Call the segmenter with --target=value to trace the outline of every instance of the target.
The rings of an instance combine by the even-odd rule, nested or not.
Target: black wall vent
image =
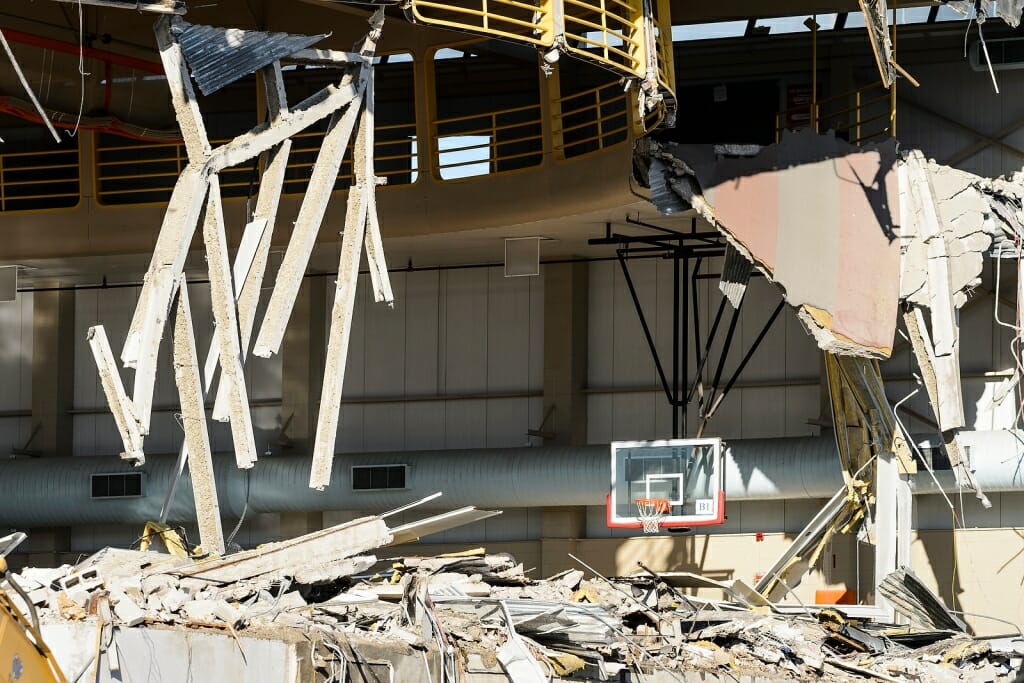
[[[397,465],[352,466],[352,490],[373,490],[406,489],[406,483],[407,465],[399,464]]]
[[[114,473],[112,474],[97,474],[91,475],[91,498],[95,499],[112,498],[120,498],[143,497],[142,473]]]

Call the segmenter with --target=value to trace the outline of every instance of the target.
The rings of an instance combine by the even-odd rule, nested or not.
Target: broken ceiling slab
[[[391,530],[394,537],[393,544],[398,544],[415,541],[422,537],[442,532],[454,528],[500,515],[502,511],[494,511],[480,510],[473,507],[465,507],[456,510],[400,526]]]
[[[180,20],[172,30],[176,35],[193,78],[204,95],[209,95],[238,80],[280,59],[306,49],[326,38],[328,34],[308,35],[258,31],[190,24]]]
[[[992,219],[1005,207],[993,208],[993,202],[999,202],[981,191],[982,179],[970,173],[928,161],[917,151],[910,151],[904,162],[906,180],[901,182],[901,201],[906,205],[900,219],[901,273],[900,299],[929,308],[935,296],[952,296],[954,306],[960,309],[966,302],[968,292],[980,284],[984,255],[991,245],[994,226]]]
[[[786,302],[797,308],[798,316],[824,351],[886,359],[891,353],[898,309],[900,256],[895,224],[898,213],[895,142],[856,147],[831,135],[817,135],[808,130],[784,135],[781,142],[764,148],[752,157],[722,157],[709,145],[651,144],[652,156],[670,168],[669,184],[675,192],[725,235],[733,247],[782,288]]]
[[[965,16],[969,16],[977,10],[978,22],[983,23],[987,17],[997,16],[1004,20],[1007,24],[1014,28],[1019,26],[1024,5],[1020,0],[1001,1],[997,0],[981,0],[977,2],[964,0],[951,0],[945,4]]]
[[[176,575],[207,580],[225,584],[264,575],[283,575],[294,576],[296,572],[312,573],[319,566],[333,565],[342,560],[391,543],[393,538],[383,519],[372,516],[359,519],[285,541],[266,544],[258,548],[202,562],[175,570]]]

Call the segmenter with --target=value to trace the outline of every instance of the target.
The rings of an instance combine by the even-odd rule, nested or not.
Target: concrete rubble
[[[82,633],[97,633],[96,646],[62,650],[65,672],[92,670],[97,680],[118,680],[135,666],[127,644],[142,630],[148,643],[179,636],[192,648],[204,635],[227,636],[225,648],[241,650],[243,666],[264,641],[297,643],[304,655],[293,680],[372,681],[383,672],[394,681],[667,681],[988,681],[1012,681],[1024,662],[1024,637],[989,639],[968,636],[959,620],[946,617],[940,601],[903,569],[886,580],[898,605],[904,605],[912,626],[892,626],[845,616],[844,607],[790,610],[776,605],[740,582],[718,583],[693,574],[644,572],[612,579],[574,569],[537,581],[511,555],[478,549],[433,557],[405,555],[386,549],[394,538],[381,517],[367,517],[337,527],[228,556],[200,559],[108,547],[73,567],[26,569],[14,575],[32,602],[45,634],[78,627]],[[165,665],[159,651],[145,657],[151,676]],[[270,680],[270,673],[253,668],[245,670],[245,681]]]

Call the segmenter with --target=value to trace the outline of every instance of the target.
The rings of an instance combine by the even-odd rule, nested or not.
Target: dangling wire
[[[995,92],[998,96],[1000,92],[985,40],[983,34],[982,24],[986,21],[987,17],[984,9],[981,5],[981,0],[975,0],[974,7],[975,12],[973,17],[969,17],[967,28],[965,32],[964,40],[963,57],[967,59],[967,47],[971,24],[975,23],[978,29],[979,41],[982,53],[985,59]]]
[[[82,0],[77,0],[79,27],[79,63],[78,67],[80,76],[80,104],[77,119],[74,127],[69,133],[70,137],[74,137],[77,135],[84,111],[85,97],[85,80],[87,75],[84,69],[84,25]]]
[[[1022,358],[1021,335],[1021,313],[1019,304],[1016,314],[1015,324],[1002,321],[999,316],[1001,280],[1001,265],[1003,252],[1002,246],[997,254],[994,300],[994,319],[998,325],[1012,330],[1013,335],[1009,344],[1010,351],[1014,364],[1018,406],[1014,421],[1015,427],[1024,417],[1024,392],[1021,385],[1024,378],[1024,358]],[[1020,235],[1016,233],[1015,237],[1017,260],[1019,265],[1021,258],[1021,250],[1023,246]]]

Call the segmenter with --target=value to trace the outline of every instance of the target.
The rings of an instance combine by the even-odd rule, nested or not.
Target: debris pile
[[[528,683],[557,680],[751,680],[1010,681],[1021,667],[1024,638],[989,640],[973,638],[910,573],[902,571],[885,580],[894,603],[913,618],[914,628],[857,621],[835,609],[795,610],[772,603],[738,581],[722,583],[689,574],[658,574],[647,569],[637,575],[612,579],[572,569],[543,580],[528,579],[528,570],[508,554],[489,554],[483,549],[433,557],[408,556],[379,559],[368,552],[390,544],[394,536],[379,517],[370,517],[302,537],[219,558],[197,559],[159,553],[107,548],[73,567],[26,569],[15,576],[42,624],[84,622],[116,632],[135,628],[172,629],[187,633],[203,631],[305,640],[318,681],[335,680],[355,662],[370,661],[358,651],[372,641],[375,659],[414,659],[424,679],[450,681],[501,680]],[[720,586],[727,600],[684,594],[686,588]],[[115,642],[99,638],[100,649]]]

